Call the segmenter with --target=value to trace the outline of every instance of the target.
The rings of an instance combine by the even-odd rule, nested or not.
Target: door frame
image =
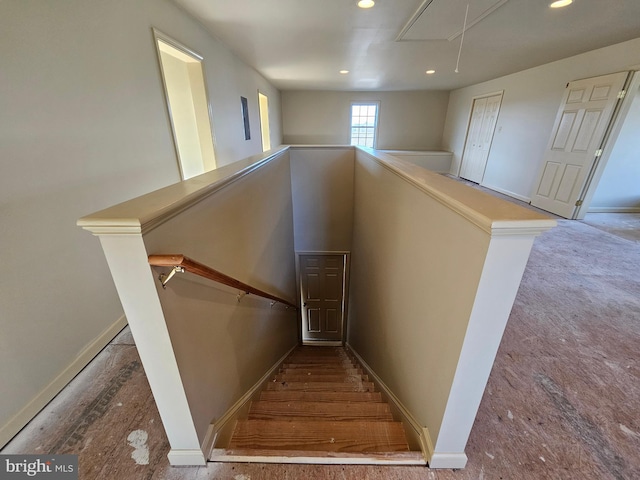
[[[350,276],[350,261],[351,251],[295,251],[296,282],[297,296],[300,302],[300,306],[298,320],[298,339],[301,344],[306,345],[337,346],[343,346],[346,341],[348,321],[349,280]],[[343,298],[342,339],[339,341],[325,341],[303,340],[302,330],[305,319],[302,295],[301,284],[301,278],[300,257],[303,255],[315,255],[319,256],[326,255],[342,255],[344,259],[343,282]]]
[[[465,134],[465,139],[459,165],[457,169],[456,176],[460,178],[464,157],[465,152],[469,138],[471,123],[473,112],[473,108],[476,100],[484,98],[488,98],[493,96],[500,95],[501,96],[498,108],[498,117],[499,116],[504,98],[505,89],[497,91],[477,95],[472,97],[468,116],[467,127]],[[497,117],[491,139],[487,160],[483,173],[483,177],[479,185],[483,185],[484,179],[484,172],[487,166],[495,133],[498,123],[498,119]]]
[[[599,182],[605,170],[615,146],[616,142],[625,122],[636,92],[640,87],[640,65],[636,65],[629,70],[631,74],[623,87],[626,93],[624,98],[618,104],[614,112],[611,120],[607,128],[602,144],[602,155],[597,158],[590,171],[585,182],[585,185],[579,197],[583,204],[576,208],[571,219],[583,220],[588,212],[591,203],[598,187]]]

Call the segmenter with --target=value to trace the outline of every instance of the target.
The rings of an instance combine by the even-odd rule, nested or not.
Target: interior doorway
[[[590,186],[594,169],[602,155],[612,123],[621,102],[621,96],[630,72],[620,72],[571,82],[567,86],[555,121],[532,197],[531,204],[537,207],[566,218],[576,218],[577,208],[583,204],[584,193]]]
[[[618,114],[611,125],[611,133],[603,148],[603,153],[594,169],[593,176],[584,195],[583,205],[577,211],[576,218],[583,219],[586,213],[640,213],[640,137],[638,133],[640,129],[640,72],[634,71],[630,80]]]
[[[154,33],[169,115],[181,176],[184,180],[214,169],[216,165],[211,116],[203,68],[203,57],[197,53],[154,28]]]
[[[300,296],[302,305],[301,316],[301,329],[302,343],[308,345],[329,345],[333,346],[342,345],[344,341],[348,279],[349,254],[341,252],[305,252],[297,254],[299,277]]]
[[[260,119],[260,123],[262,144],[262,148],[263,152],[271,149],[270,134],[269,114],[268,97],[260,92],[258,92],[259,113]]]

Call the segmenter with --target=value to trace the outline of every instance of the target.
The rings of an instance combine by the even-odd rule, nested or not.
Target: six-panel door
[[[328,341],[342,341],[344,324],[345,257],[341,254],[305,254],[300,256],[300,270],[301,292],[303,305],[302,314],[302,332],[303,340]]]

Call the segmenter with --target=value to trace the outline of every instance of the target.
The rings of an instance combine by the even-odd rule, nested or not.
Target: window
[[[378,107],[378,103],[370,103],[366,104],[352,104],[351,111],[351,145],[365,146],[375,148],[376,142],[377,121]]]
[[[269,116],[268,109],[268,97],[262,93],[258,92],[259,98],[259,107],[260,121],[262,142],[262,146],[263,152],[271,149],[270,142]]]
[[[154,30],[173,135],[182,179],[187,179],[216,168],[212,128],[201,56],[158,31]]]

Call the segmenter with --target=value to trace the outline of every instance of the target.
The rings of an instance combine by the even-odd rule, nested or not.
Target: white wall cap
[[[440,174],[428,170],[378,150],[362,147],[357,147],[359,151],[367,155],[389,170],[411,183],[441,203],[445,205],[464,217],[486,232],[492,235],[537,235],[557,225],[557,221],[551,217],[509,202],[463,184]]]
[[[77,221],[77,225],[91,232],[95,235],[112,234],[137,234],[146,233],[182,211],[198,202],[220,189],[259,168],[288,150],[288,146],[281,146],[267,152],[255,155],[200,175],[184,181],[179,182],[81,218]]]

